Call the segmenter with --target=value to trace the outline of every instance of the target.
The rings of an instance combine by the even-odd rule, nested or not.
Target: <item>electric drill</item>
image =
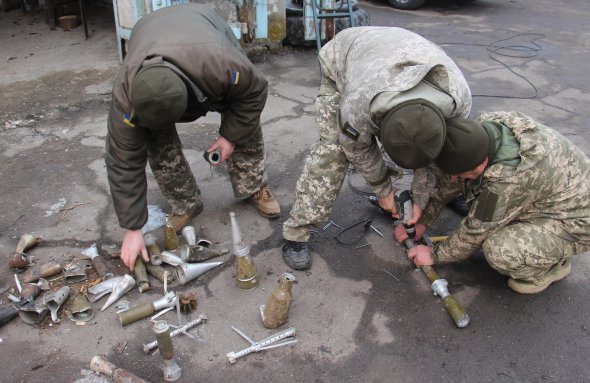
[[[408,248],[412,248],[414,245],[414,240],[416,232],[414,224],[407,224],[413,217],[413,210],[411,192],[408,190],[397,190],[394,195],[394,200],[396,207],[397,211],[407,233],[409,238],[404,242]]]

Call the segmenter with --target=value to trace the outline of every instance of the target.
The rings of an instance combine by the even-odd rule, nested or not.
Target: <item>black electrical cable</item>
[[[352,185],[351,179],[356,170],[353,166],[347,169],[348,183],[351,189],[356,193],[368,199],[371,204],[378,210],[371,214],[368,219],[363,219],[354,223],[351,225],[344,228],[337,234],[335,238],[338,243],[349,246],[357,243],[362,240],[370,228],[373,221],[379,211],[388,215],[392,214],[381,208],[378,203],[378,200],[375,193],[363,191]],[[354,239],[350,241],[343,240],[342,237],[346,232],[350,236],[350,231],[358,227],[360,229],[362,224],[363,231]]]
[[[449,43],[445,42],[436,44],[441,45],[457,45],[485,47],[488,51],[489,58],[505,67],[509,71],[529,84],[533,91],[533,95],[529,96],[500,95],[486,94],[472,94],[472,97],[487,97],[496,98],[519,99],[532,99],[537,97],[538,93],[537,87],[525,76],[518,73],[509,65],[497,57],[523,58],[529,58],[536,57],[543,48],[536,41],[546,37],[546,35],[538,33],[519,33],[506,38],[494,41],[488,44],[462,43]],[[504,45],[498,44],[521,36],[531,36],[529,41],[530,45]]]
[[[335,237],[336,241],[341,244],[350,246],[355,244],[362,240],[370,228],[373,220],[378,212],[374,212],[369,218],[361,220],[349,226],[342,229]],[[355,240],[350,241],[346,241],[342,239],[343,235],[356,228],[360,228],[361,224],[363,230],[361,234],[357,235]]]

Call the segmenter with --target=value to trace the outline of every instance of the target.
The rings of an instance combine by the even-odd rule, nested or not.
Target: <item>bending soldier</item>
[[[297,270],[307,269],[312,265],[308,246],[311,226],[320,224],[329,218],[333,204],[339,192],[349,164],[353,165],[372,187],[378,198],[380,206],[395,214],[394,200],[390,172],[384,161],[379,142],[393,161],[404,168],[420,169],[433,161],[442,147],[450,118],[468,116],[471,108],[471,92],[459,68],[438,46],[416,34],[400,28],[372,27],[349,28],[339,33],[319,51],[319,57],[322,74],[320,93],[316,101],[316,125],[321,139],[311,149],[296,187],[296,197],[288,219],[283,225],[283,257],[288,266]]]
[[[175,123],[193,121],[213,110],[221,114],[219,136],[206,152],[219,151],[221,162],[226,162],[235,197],[251,201],[263,216],[270,218],[279,217],[280,207],[267,186],[264,161],[265,157],[260,118],[267,96],[267,81],[248,59],[227,23],[210,8],[199,4],[187,4],[162,9],[141,18],[133,29],[124,62],[114,83],[106,143],[106,161],[109,185],[120,226],[126,229],[121,250],[121,258],[131,270],[139,253],[148,260],[141,229],[148,217],[146,196],[147,186],[145,168],[148,161],[161,191],[172,207],[171,222],[178,232],[203,210],[199,189],[183,154]]]

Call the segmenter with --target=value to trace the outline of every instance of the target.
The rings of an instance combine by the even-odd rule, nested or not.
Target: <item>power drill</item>
[[[408,248],[412,248],[414,245],[414,239],[416,234],[415,225],[407,223],[413,218],[413,206],[411,192],[408,190],[397,190],[394,195],[394,200],[396,207],[398,213],[403,224],[407,234],[409,238],[404,242]]]

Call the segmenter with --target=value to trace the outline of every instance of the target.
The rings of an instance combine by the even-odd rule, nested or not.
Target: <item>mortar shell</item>
[[[145,264],[148,274],[154,277],[163,283],[164,283],[164,276],[167,270],[164,267],[156,265],[150,264]],[[167,283],[172,283],[174,280],[174,273],[170,271],[169,271],[167,275]]]

